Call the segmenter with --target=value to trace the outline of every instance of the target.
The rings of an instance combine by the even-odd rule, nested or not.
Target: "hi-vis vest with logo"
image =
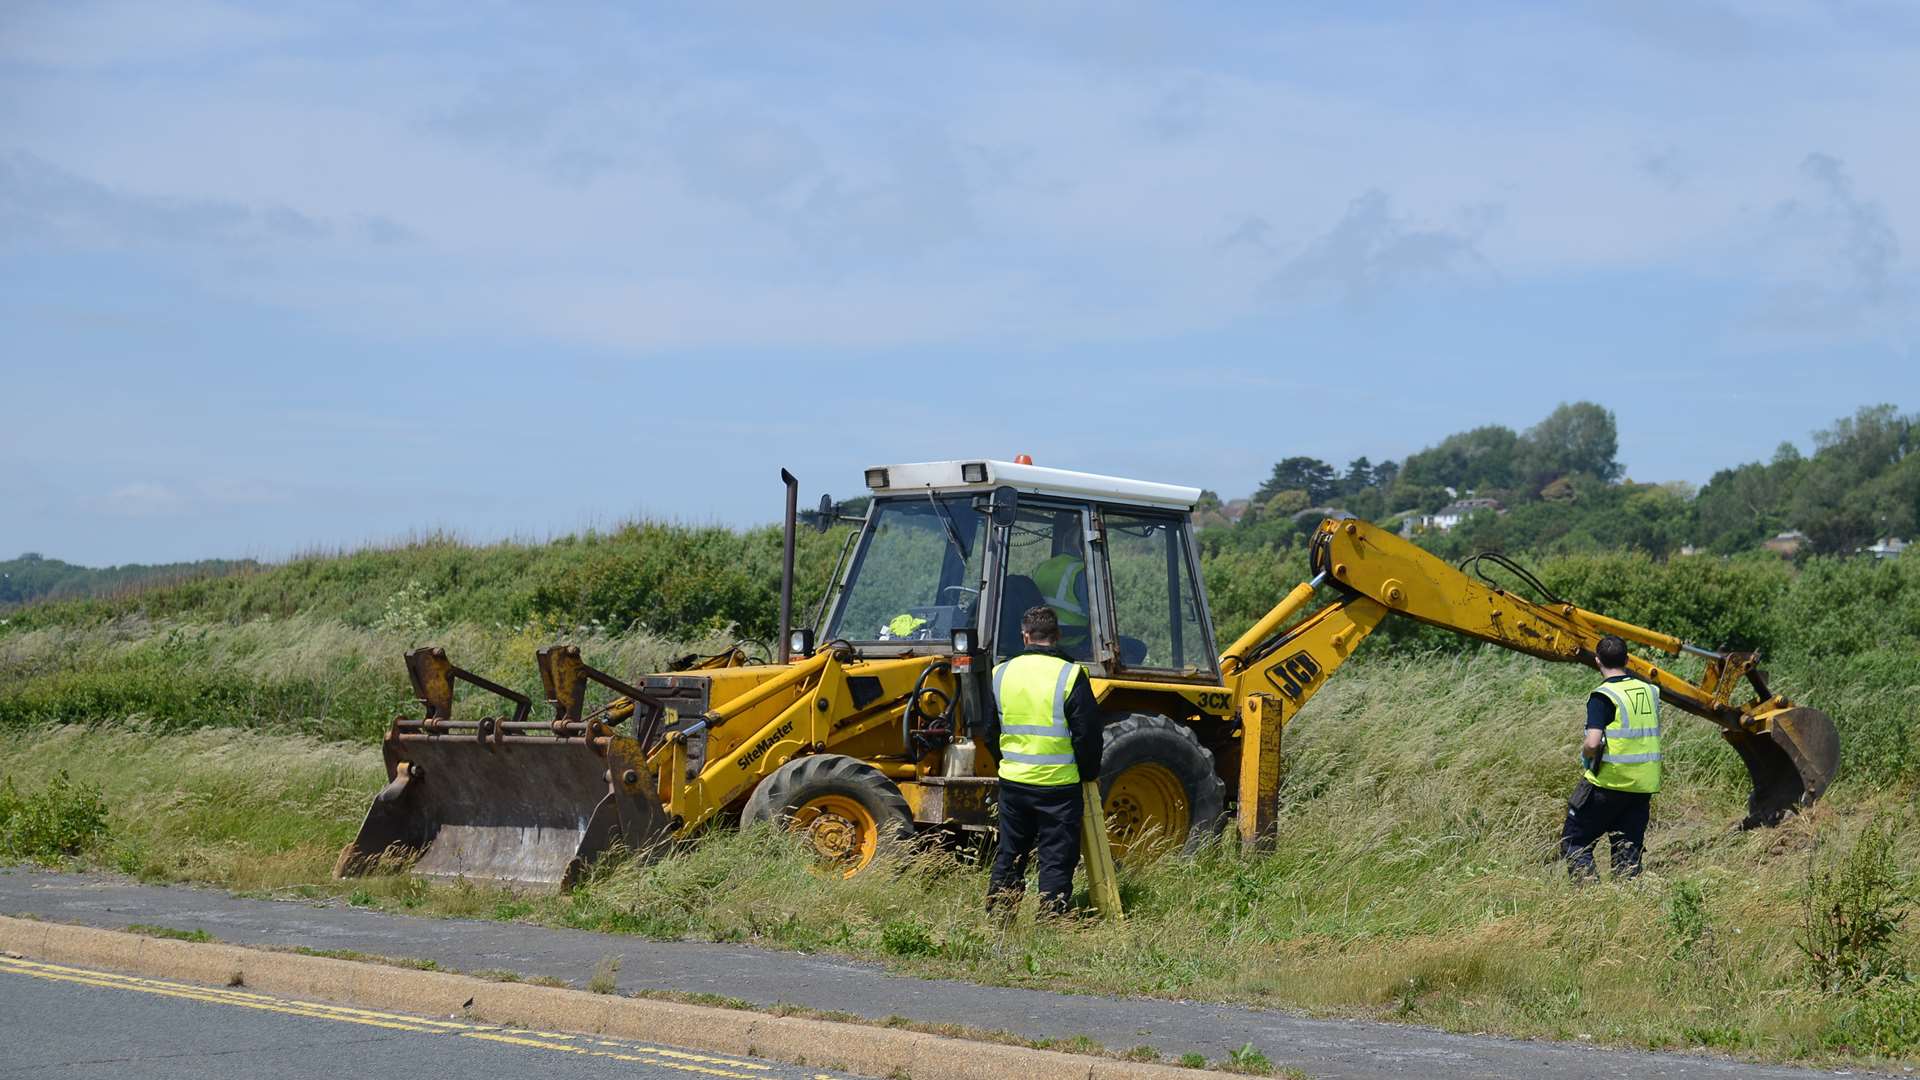
[[[1066,699],[1075,679],[1083,674],[1078,664],[1042,654],[1024,654],[997,665],[993,674],[993,689],[1001,720],[999,744],[1001,760],[998,772],[1000,779],[1037,786],[1056,786],[1080,783],[1066,716]]]
[[[1585,770],[1585,777],[1596,786],[1620,791],[1654,793],[1661,788],[1661,753],[1658,690],[1653,686],[1635,678],[1614,682],[1605,682],[1597,689],[1615,705],[1615,718],[1603,732],[1605,739],[1604,754],[1599,770]]]
[[[1064,632],[1084,632],[1089,624],[1088,611],[1078,598],[1077,587],[1084,579],[1086,568],[1084,560],[1071,554],[1055,555],[1035,568],[1031,578],[1042,595],[1045,604],[1054,609]]]

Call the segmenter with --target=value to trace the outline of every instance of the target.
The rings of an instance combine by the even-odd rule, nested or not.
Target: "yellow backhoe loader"
[[[991,757],[969,734],[986,701],[992,665],[1020,649],[1020,614],[1039,603],[1053,605],[1108,717],[1100,789],[1117,854],[1145,844],[1193,846],[1216,832],[1230,812],[1247,843],[1271,837],[1277,811],[1282,731],[1373,629],[1398,614],[1548,660],[1590,664],[1597,640],[1610,633],[1670,657],[1688,653],[1703,663],[1695,679],[1635,656],[1629,666],[1671,705],[1716,724],[1753,776],[1746,824],[1767,825],[1820,797],[1837,769],[1839,738],[1828,716],[1773,693],[1753,653],[1713,651],[1561,601],[1500,555],[1477,557],[1515,572],[1536,596],[1527,598],[1453,567],[1384,529],[1355,519],[1326,519],[1311,536],[1311,576],[1218,655],[1189,521],[1199,490],[991,460],[889,465],[865,470],[872,498],[842,553],[812,626],[793,628],[791,600],[798,483],[787,472],[786,553],[778,663],[751,664],[738,649],[626,681],[587,665],[577,646],[550,646],[537,654],[550,719],[526,696],[452,665],[440,649],[417,649],[405,658],[424,715],[396,719],[383,744],[388,778],[336,872],[351,875],[393,858],[421,873],[563,888],[610,846],[653,855],[715,821],[778,821],[803,834],[824,861],[853,874],[887,844],[927,830],[987,830],[995,782]],[[463,683],[512,707],[496,715],[456,716],[455,688]]]

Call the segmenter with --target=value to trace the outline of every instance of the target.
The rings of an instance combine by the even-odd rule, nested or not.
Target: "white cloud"
[[[188,510],[188,500],[170,486],[153,483],[132,483],[117,487],[95,501],[96,508],[111,515],[140,518],[177,515]]]
[[[1799,193],[1773,205],[1762,227],[1757,251],[1771,280],[1751,317],[1751,328],[1763,335],[1826,341],[1865,339],[1915,339],[1914,276],[1902,266],[1900,239],[1881,204],[1858,193],[1845,163],[1828,153],[1806,154],[1799,167]]]
[[[1330,230],[1312,240],[1301,252],[1289,260],[1274,278],[1274,288],[1288,299],[1333,293],[1351,303],[1371,302],[1394,290],[1426,280],[1449,278],[1468,272],[1491,270],[1476,246],[1476,235],[1499,216],[1497,209],[1476,208],[1463,212],[1463,225],[1448,227],[1417,223],[1396,216],[1385,193],[1372,189],[1357,197]]]

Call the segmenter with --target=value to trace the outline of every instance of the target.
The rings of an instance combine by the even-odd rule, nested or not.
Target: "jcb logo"
[[[1305,691],[1321,673],[1322,667],[1304,650],[1294,654],[1267,670],[1266,674],[1269,681],[1289,698],[1297,702],[1301,699]]]

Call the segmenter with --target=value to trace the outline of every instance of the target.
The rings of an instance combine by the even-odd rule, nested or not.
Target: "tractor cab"
[[[865,470],[872,497],[858,534],[850,540],[825,603],[819,641],[842,641],[863,657],[955,652],[1001,660],[1021,652],[1020,622],[1025,611],[1042,604],[1053,607],[1062,625],[1062,648],[1098,675],[1118,678],[1123,671],[1216,682],[1218,671],[1211,624],[1199,578],[1190,517],[1200,490],[1001,461],[977,460],[894,465]]]

